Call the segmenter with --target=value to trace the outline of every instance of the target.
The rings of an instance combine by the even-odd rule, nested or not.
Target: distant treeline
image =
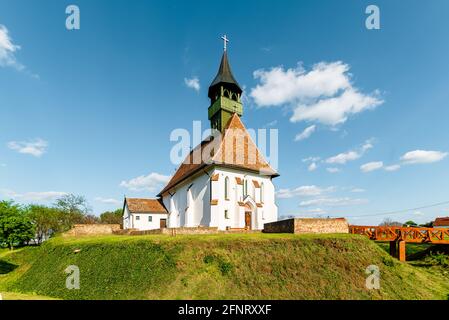
[[[21,205],[17,204],[12,201],[0,201],[0,246],[6,246],[12,249],[15,247],[28,244],[32,242],[39,244],[55,234],[67,231],[75,224],[91,224],[95,223],[116,224],[122,224],[122,209],[104,212],[98,217],[90,213],[91,211],[85,197],[69,194],[63,196],[55,201],[53,205],[49,206],[30,204],[32,205]]]

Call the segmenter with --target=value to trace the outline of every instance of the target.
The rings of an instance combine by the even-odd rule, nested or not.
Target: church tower
[[[229,40],[225,36],[222,38],[224,41],[224,50],[219,69],[216,76],[209,87],[208,96],[212,102],[208,110],[208,118],[211,123],[211,128],[222,132],[227,123],[234,113],[240,116],[243,114],[243,107],[241,100],[242,90],[233,75],[228,61],[226,44]]]

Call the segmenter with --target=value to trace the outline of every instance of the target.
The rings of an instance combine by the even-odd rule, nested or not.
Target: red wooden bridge
[[[390,254],[402,261],[406,261],[405,250],[405,246],[406,242],[415,243],[445,244],[449,244],[449,229],[443,228],[432,228],[410,227],[378,226],[350,226],[349,229],[351,234],[358,234],[366,236],[375,241],[390,242]]]

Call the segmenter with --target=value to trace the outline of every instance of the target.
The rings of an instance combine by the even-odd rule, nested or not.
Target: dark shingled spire
[[[232,74],[231,68],[228,61],[227,53],[228,52],[224,51],[218,72],[215,78],[212,82],[209,88],[208,96],[212,99],[214,89],[222,85],[229,88],[234,92],[241,94],[242,90]]]

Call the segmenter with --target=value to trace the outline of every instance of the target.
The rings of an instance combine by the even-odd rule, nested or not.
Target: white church
[[[208,94],[211,104],[208,110],[208,115],[214,134],[194,148],[179,167],[168,183],[159,193],[156,199],[147,199],[125,198],[124,205],[123,225],[125,229],[149,230],[163,228],[198,227],[216,227],[220,230],[238,229],[253,230],[262,230],[265,224],[278,220],[278,210],[275,200],[275,190],[272,180],[279,175],[264,158],[242,123],[243,107],[241,100],[242,90],[232,74],[227,55],[225,38],[225,47],[218,73],[209,88]]]

